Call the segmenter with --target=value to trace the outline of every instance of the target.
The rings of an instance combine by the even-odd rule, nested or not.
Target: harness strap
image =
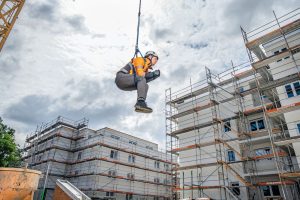
[[[136,70],[134,66],[130,61],[129,64],[129,65],[132,71],[133,71],[134,81],[135,87],[137,87],[137,83]]]
[[[122,68],[122,69],[118,71],[121,72],[128,74],[129,73],[126,69]]]

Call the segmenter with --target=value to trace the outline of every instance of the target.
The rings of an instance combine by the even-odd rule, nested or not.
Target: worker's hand
[[[160,71],[158,70],[156,70],[152,72],[147,72],[145,76],[146,80],[146,82],[149,82],[154,80],[160,76]]]
[[[154,70],[153,73],[155,77],[159,77],[160,75],[160,70]]]

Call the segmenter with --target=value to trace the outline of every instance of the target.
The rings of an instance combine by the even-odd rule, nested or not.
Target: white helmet
[[[158,55],[153,51],[148,51],[145,53],[145,57],[147,57],[151,55],[154,57],[157,57],[158,60]]]

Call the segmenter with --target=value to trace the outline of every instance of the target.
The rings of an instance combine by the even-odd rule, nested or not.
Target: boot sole
[[[139,107],[135,107],[135,111],[137,112],[144,113],[151,113],[154,111],[151,110]]]

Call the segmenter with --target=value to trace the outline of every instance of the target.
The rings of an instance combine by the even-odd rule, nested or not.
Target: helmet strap
[[[152,60],[153,56],[151,54],[151,60],[148,55],[148,57],[145,58],[148,59],[150,60],[150,62],[148,68],[151,69],[152,69],[153,63],[152,65]]]

